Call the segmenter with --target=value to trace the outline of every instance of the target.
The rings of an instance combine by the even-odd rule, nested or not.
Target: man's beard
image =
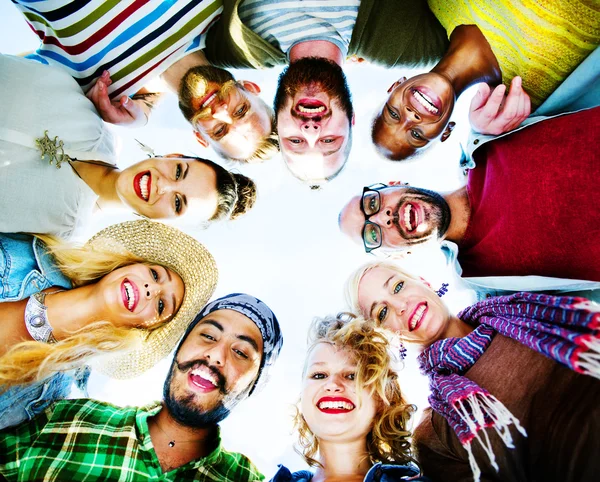
[[[200,108],[196,105],[200,99],[208,93],[208,84],[212,82],[220,86],[219,96],[222,97],[225,93],[222,88],[226,84],[228,88],[234,85],[235,80],[231,73],[223,69],[211,66],[197,66],[190,69],[184,76],[181,81],[178,94],[179,98],[179,106],[183,114],[188,121],[192,121]]]
[[[323,58],[315,57],[308,57],[292,62],[280,75],[274,102],[274,108],[277,115],[285,103],[288,96],[292,98],[301,90],[310,86],[314,86],[321,92],[328,94],[331,99],[338,102],[350,122],[352,121],[353,111],[351,95],[343,70],[336,63]]]
[[[442,238],[448,230],[450,224],[451,214],[449,206],[445,199],[439,193],[427,189],[411,187],[402,187],[403,191],[403,195],[400,199],[397,206],[393,211],[393,217],[392,221],[401,237],[410,245],[420,244],[428,241],[435,231],[438,239]],[[430,208],[424,220],[429,225],[429,230],[418,237],[407,237],[404,231],[400,226],[400,219],[403,215],[399,211],[400,207],[407,201],[413,200],[424,201],[428,204]]]
[[[192,428],[203,428],[216,425],[227,417],[234,406],[247,396],[248,390],[244,390],[241,394],[231,397],[226,388],[226,381],[224,377],[216,368],[212,367],[204,360],[195,360],[180,364],[174,358],[170,371],[163,388],[163,398],[168,411],[177,422],[184,426]],[[223,397],[216,403],[214,407],[208,410],[199,405],[196,399],[196,395],[192,393],[182,396],[177,397],[173,394],[172,385],[173,377],[176,369],[185,374],[190,370],[197,369],[200,365],[208,368],[217,379],[217,388]]]

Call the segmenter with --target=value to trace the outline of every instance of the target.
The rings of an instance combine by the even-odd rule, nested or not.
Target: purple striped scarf
[[[491,394],[463,375],[479,358],[490,344],[496,332],[513,339],[530,348],[580,373],[600,378],[600,313],[597,306],[582,298],[570,297],[559,297],[530,293],[517,293],[512,295],[491,298],[469,307],[458,314],[459,319],[476,328],[470,334],[462,338],[450,338],[437,341],[422,352],[418,359],[421,371],[429,377],[431,393],[429,399],[432,409],[444,416],[467,451],[475,481],[479,480],[480,470],[472,454],[471,444],[474,439],[480,442],[494,467],[498,469],[485,427],[493,427],[508,447],[513,447],[509,427],[512,423],[526,437],[525,431],[506,407]]]

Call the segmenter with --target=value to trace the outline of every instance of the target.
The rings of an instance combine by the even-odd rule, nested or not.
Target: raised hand
[[[479,133],[490,135],[498,135],[512,130],[519,126],[529,115],[531,111],[531,103],[529,95],[522,89],[522,79],[518,76],[513,78],[508,96],[504,97],[506,86],[500,84],[492,92],[488,84],[484,83],[479,85],[479,89],[472,101],[469,112],[469,118],[472,128]]]
[[[126,96],[122,96],[118,101],[111,100],[108,94],[108,86],[112,83],[108,71],[104,71],[101,77],[97,80],[95,85],[90,89],[86,95],[93,103],[104,121],[110,123],[117,125],[133,127],[140,127],[146,125],[148,119],[140,101],[133,100]]]

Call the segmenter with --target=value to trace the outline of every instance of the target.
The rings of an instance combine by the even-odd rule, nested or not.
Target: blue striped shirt
[[[345,57],[346,56],[357,16],[360,0],[311,0],[301,1],[255,0],[243,0],[239,8],[239,16],[243,23],[263,39],[287,54],[291,47],[297,43],[312,40],[325,40],[333,43],[339,47]]]

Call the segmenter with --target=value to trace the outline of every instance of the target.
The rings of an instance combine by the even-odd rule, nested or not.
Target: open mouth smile
[[[145,202],[148,202],[150,195],[150,190],[152,181],[152,177],[150,171],[146,171],[137,174],[134,178],[133,183],[134,190],[137,196]]]
[[[427,302],[420,302],[410,316],[408,323],[408,327],[410,332],[414,331],[419,328],[426,315],[428,308]]]
[[[413,97],[417,103],[417,107],[421,106],[425,111],[424,112],[420,109],[422,113],[429,113],[437,116],[440,112],[440,102],[438,98],[434,98],[433,94],[424,92],[422,89],[412,89],[411,92]]]
[[[219,382],[217,378],[208,367],[201,365],[201,366],[191,371],[188,376],[189,383],[192,387],[194,389],[201,392],[206,393],[213,391],[218,389]]]
[[[321,412],[329,414],[333,414],[346,413],[354,410],[355,406],[351,401],[345,398],[337,397],[323,397],[317,402],[317,407]]]
[[[139,292],[137,286],[126,278],[122,282],[121,287],[121,291],[123,303],[125,307],[128,311],[133,312],[135,309],[139,301]]]
[[[318,116],[321,117],[328,112],[327,106],[322,102],[315,99],[305,98],[298,101],[295,107],[297,113],[304,117],[314,117]]]
[[[412,234],[421,233],[425,230],[427,226],[425,222],[425,214],[422,206],[419,205],[412,202],[407,202],[400,207],[398,215],[400,219],[400,223],[407,234]]]
[[[218,94],[218,90],[214,90],[210,92],[205,96],[205,97],[201,99],[201,102],[200,109],[204,109],[206,108],[217,98]]]

